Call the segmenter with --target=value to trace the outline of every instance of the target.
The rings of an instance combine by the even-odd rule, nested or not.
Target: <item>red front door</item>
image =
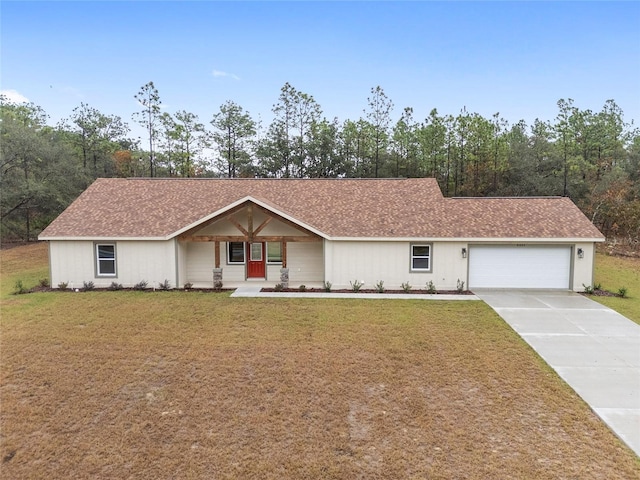
[[[265,243],[246,243],[248,263],[247,261],[247,278],[265,278]]]

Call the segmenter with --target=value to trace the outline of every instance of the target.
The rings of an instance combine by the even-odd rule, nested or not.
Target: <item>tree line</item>
[[[118,116],[106,114],[82,102],[58,125],[49,125],[46,111],[31,103],[14,104],[4,97],[0,97],[0,208],[2,241],[31,240],[97,177],[205,177],[330,178],[435,177],[445,196],[510,196],[555,195],[569,196],[606,235],[637,245],[640,241],[640,131],[625,121],[622,109],[611,99],[597,112],[579,109],[571,98],[558,100],[555,119],[510,123],[497,113],[489,118],[463,109],[457,114],[441,114],[434,108],[425,119],[415,120],[412,107],[405,107],[394,117],[394,105],[380,86],[372,88],[361,117],[356,120],[329,119],[313,97],[285,83],[272,109],[273,119],[265,128],[233,100],[223,103],[206,124],[193,113],[183,110],[170,114],[162,109],[161,97],[153,82],[148,82],[134,96],[141,108],[131,118],[147,132],[145,142],[131,138],[129,125]]]

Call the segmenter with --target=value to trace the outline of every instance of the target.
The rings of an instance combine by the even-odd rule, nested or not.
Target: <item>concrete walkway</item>
[[[455,301],[462,300],[466,301],[471,300],[481,300],[475,295],[437,294],[432,295],[428,294],[408,294],[400,293],[396,294],[360,293],[352,292],[348,293],[326,292],[261,292],[261,286],[257,285],[248,285],[239,287],[229,296],[236,298],[241,297],[280,298],[302,298],[357,299],[370,299],[419,300],[440,300]]]
[[[579,294],[563,291],[505,291],[487,290],[474,292],[490,306],[588,403],[593,411],[640,457],[640,326],[612,310]]]

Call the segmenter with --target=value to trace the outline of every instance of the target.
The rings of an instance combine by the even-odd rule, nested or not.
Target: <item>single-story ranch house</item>
[[[176,288],[189,283],[196,287],[214,287],[214,276],[225,285],[258,280],[288,284],[293,287],[331,282],[334,288],[349,288],[356,279],[371,289],[380,280],[391,290],[408,281],[414,288],[424,288],[431,281],[438,290],[453,290],[463,281],[466,288],[544,288],[578,290],[593,284],[595,244],[605,238],[568,197],[494,198],[444,198],[434,179],[125,179],[113,178],[97,180],[42,232],[39,238],[49,242],[51,284],[54,288],[62,282],[78,287],[91,280],[98,287],[107,287],[114,281],[128,288],[144,280],[151,287],[167,280]]]

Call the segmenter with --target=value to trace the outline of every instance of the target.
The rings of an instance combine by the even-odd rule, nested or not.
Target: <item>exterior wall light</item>
[[[578,258],[583,258],[584,256],[584,250],[582,248],[578,248],[577,250],[577,254]]]
[[[466,258],[467,256],[467,250],[466,248],[462,248],[461,255],[462,253],[462,258]]]

